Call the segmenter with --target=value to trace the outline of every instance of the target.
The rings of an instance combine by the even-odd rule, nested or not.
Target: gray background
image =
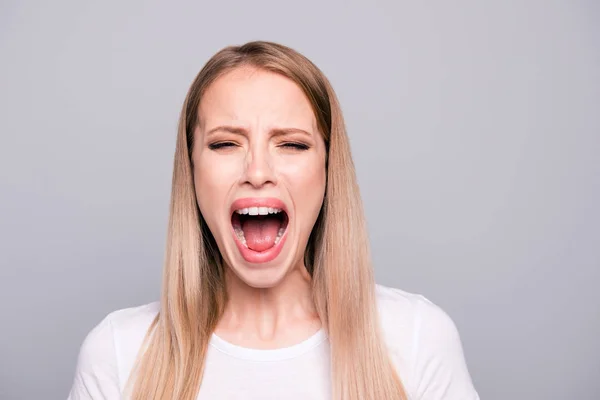
[[[0,3],[0,297],[0,399],[65,399],[71,385],[78,349],[87,332],[109,311],[157,300],[163,257],[177,116],[188,86],[205,61],[221,47],[257,39],[275,40],[298,49],[318,64],[330,78],[339,95],[347,120],[368,218],[378,282],[427,296],[451,314],[460,330],[471,374],[482,399],[600,399],[600,164],[600,4],[593,1],[455,1],[449,2],[365,1],[244,1],[171,3],[154,1],[99,2],[37,1]]]

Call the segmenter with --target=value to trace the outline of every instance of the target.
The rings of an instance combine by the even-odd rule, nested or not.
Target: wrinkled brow
[[[209,137],[210,135],[220,131],[221,132],[225,132],[247,136],[249,133],[247,129],[242,127],[229,125],[222,125],[211,129],[206,133],[206,137]],[[311,132],[298,128],[289,127],[291,128],[274,128],[270,130],[270,136],[280,136],[298,133],[310,136],[312,136]]]

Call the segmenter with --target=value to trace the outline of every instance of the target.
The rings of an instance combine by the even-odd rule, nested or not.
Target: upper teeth
[[[281,212],[282,210],[277,208],[265,207],[248,207],[250,208],[246,208],[235,210],[235,212],[239,214],[258,215],[262,215],[275,214]]]

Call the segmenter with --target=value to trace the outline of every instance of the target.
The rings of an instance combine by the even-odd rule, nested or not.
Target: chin
[[[276,268],[266,268],[264,269],[231,267],[232,272],[238,279],[251,288],[262,289],[277,287],[285,278],[289,269],[282,267]]]
[[[275,258],[265,262],[250,262],[247,258],[247,253],[245,254],[240,249],[240,243],[232,243],[232,240],[227,240],[228,244],[226,252],[227,256],[225,262],[235,277],[249,286],[255,288],[269,288],[277,286],[283,281],[294,268],[297,263],[296,257],[297,248],[293,247],[294,241],[290,233],[290,240],[284,241]]]

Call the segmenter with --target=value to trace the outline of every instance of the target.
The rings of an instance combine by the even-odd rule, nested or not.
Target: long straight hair
[[[242,66],[249,66],[280,74],[295,82],[304,92],[311,104],[327,149],[327,185],[322,209],[312,230],[305,254],[305,264],[312,277],[313,296],[320,319],[330,338],[331,358],[332,398],[338,400],[405,400],[406,396],[400,379],[390,359],[382,338],[376,304],[375,285],[369,251],[367,231],[346,129],[338,100],[327,78],[310,60],[292,49],[272,42],[256,41],[240,46],[226,47],[213,56],[198,74],[188,91],[180,117],[175,155],[167,242],[160,310],[149,329],[126,388],[126,393],[134,400],[194,400],[199,393],[209,341],[223,312],[227,299],[221,257],[215,242],[198,208],[193,181],[192,151],[201,97],[211,83],[227,72]]]

